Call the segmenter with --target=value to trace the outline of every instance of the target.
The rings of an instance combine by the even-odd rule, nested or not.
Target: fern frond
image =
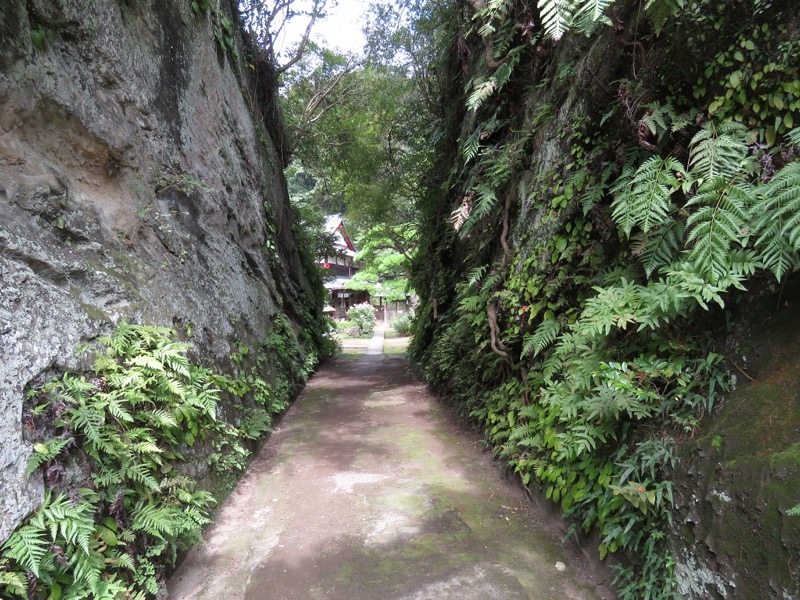
[[[595,287],[596,295],[587,300],[581,317],[573,326],[573,331],[584,338],[591,338],[599,335],[606,336],[615,328],[624,330],[631,324],[638,323],[641,303],[640,294],[642,287],[623,278],[617,286],[603,288]]]
[[[461,153],[465,164],[472,160],[476,155],[477,157],[480,148],[481,134],[483,129],[479,126],[465,141],[461,148]]]
[[[703,273],[699,272],[694,264],[689,262],[682,262],[672,266],[667,272],[665,288],[674,287],[686,294],[701,306],[704,310],[708,310],[708,303],[713,301],[724,309],[724,301],[721,295],[726,289],[708,280]]]
[[[103,556],[96,552],[94,557],[83,553],[73,553],[69,561],[69,567],[72,572],[73,587],[87,587],[91,590],[97,590],[101,580],[104,563]],[[98,597],[95,594],[91,597]]]
[[[481,294],[487,294],[495,289],[503,280],[503,275],[499,272],[495,272],[488,276],[484,281],[481,287]]]
[[[800,127],[798,127],[793,129],[786,134],[787,139],[794,145],[800,146]]]
[[[111,415],[120,422],[127,423],[132,423],[134,418],[125,405],[127,399],[124,392],[116,390],[103,395],[103,398],[106,402],[106,408]]]
[[[468,110],[477,111],[484,103],[494,93],[497,88],[497,82],[493,77],[485,80],[475,80],[473,87],[473,91],[467,100],[466,106]]]
[[[544,28],[547,35],[556,41],[560,39],[563,35],[573,24],[573,15],[576,8],[577,0],[538,0],[537,5]]]
[[[581,193],[578,202],[585,217],[596,203],[601,201],[605,196],[609,180],[613,171],[613,164],[608,164],[603,170],[599,177],[595,175],[590,176],[583,190],[577,190]]]
[[[66,438],[57,438],[44,443],[40,443],[34,444],[33,451],[30,456],[27,464],[25,476],[29,477],[42,465],[52,460],[59,455],[66,446],[73,442],[73,437]]]
[[[217,390],[213,385],[209,383],[198,389],[194,395],[188,398],[190,404],[200,409],[203,414],[213,420],[216,420],[216,414],[217,404],[219,397]]]
[[[160,486],[158,482],[154,477],[152,469],[148,463],[138,463],[129,466],[123,471],[124,475],[131,480],[142,485],[146,488],[155,492],[160,492]]]
[[[165,372],[165,367],[158,359],[151,355],[145,354],[130,358],[130,364],[141,367],[158,372]]]
[[[659,225],[648,234],[641,233],[634,236],[632,247],[634,255],[638,256],[648,278],[655,271],[673,262],[682,248],[683,230],[682,222],[675,220],[669,220]]]
[[[485,310],[486,304],[486,300],[480,296],[470,296],[462,299],[459,305],[460,310],[470,313],[481,313]]]
[[[482,37],[486,37],[492,35],[496,30],[494,26],[491,21],[486,21],[478,30],[478,34]]]
[[[673,131],[672,125],[678,118],[673,107],[670,103],[661,104],[657,102],[653,102],[645,105],[646,111],[641,120],[651,133],[661,139],[666,132]]]
[[[653,156],[642,164],[631,177],[630,171],[624,172],[612,189],[616,196],[612,204],[612,218],[627,236],[630,236],[633,226],[637,226],[646,233],[664,220],[673,208],[671,196],[681,185],[678,176],[684,169],[680,162],[673,158],[662,159],[657,156]]]
[[[146,454],[162,454],[163,450],[153,441],[143,441],[145,442],[140,442],[130,445],[130,450],[137,453]]]
[[[647,0],[645,7],[645,11],[647,15],[653,23],[657,37],[661,33],[664,23],[670,18],[678,15],[685,5],[686,0]]]
[[[766,191],[775,207],[774,218],[782,222],[781,232],[788,240],[792,247],[796,250],[800,250],[800,162],[794,162],[784,167],[770,182]]]
[[[472,287],[479,283],[484,274],[488,267],[488,265],[481,265],[474,268],[469,272],[468,277],[468,286]]]
[[[4,590],[9,594],[23,598],[28,598],[28,588],[26,578],[20,573],[7,571],[8,561],[4,560],[0,562],[0,591]]]
[[[137,598],[144,599],[144,594],[140,592],[133,594],[132,590],[116,575],[99,578],[91,585],[92,598],[96,600],[116,600],[123,598],[133,600]]]
[[[58,532],[67,543],[80,547],[85,554],[89,554],[89,541],[95,529],[93,506],[87,502],[79,501],[75,503],[66,495],[62,494],[51,501],[46,501],[40,509],[40,513],[45,522],[49,527],[52,540],[56,540]]]
[[[163,409],[158,409],[156,410],[145,412],[146,419],[155,427],[161,429],[174,428],[178,426],[178,424],[174,416],[169,412]]]
[[[105,413],[97,407],[82,402],[77,406],[69,411],[69,420],[70,424],[75,431],[84,435],[89,443],[93,446],[95,451],[105,452],[111,455],[116,454],[116,448],[115,439],[109,429],[104,427],[105,419]]]
[[[755,195],[751,186],[743,181],[733,181],[717,178],[699,189],[697,194],[686,204],[687,207],[696,206],[701,207],[687,218],[687,235],[686,244],[690,246],[689,258],[696,266],[699,271],[706,274],[714,282],[726,276],[730,271],[730,248],[735,244],[745,246],[749,232],[747,228],[749,213],[749,205]]]
[[[144,500],[136,504],[131,525],[131,529],[143,532],[149,535],[163,540],[165,536],[172,536],[174,533],[174,526],[178,515],[176,510],[157,504],[147,504]]]
[[[575,11],[573,18],[576,29],[585,35],[591,35],[599,25],[612,25],[610,18],[605,13],[607,8],[613,4],[617,0],[583,0]]]
[[[696,176],[700,182],[710,182],[718,178],[727,179],[732,179],[746,167],[746,159],[749,152],[747,141],[751,134],[745,126],[732,120],[721,124],[707,123],[693,138],[690,145],[689,169]]]
[[[475,188],[475,198],[473,207],[469,217],[462,227],[460,233],[462,236],[466,236],[478,222],[485,218],[495,207],[497,203],[496,191],[487,185],[480,185]]]
[[[51,543],[45,536],[43,528],[30,525],[25,525],[16,530],[3,546],[3,550],[5,557],[15,561],[26,570],[31,572],[38,578],[40,574],[40,565],[49,552]]]
[[[797,253],[800,248],[800,163],[795,162],[787,165],[777,173],[769,183],[759,187],[757,198],[752,208],[751,217],[754,222],[755,234],[759,236],[754,246],[759,250],[765,267],[771,270],[778,280],[782,279],[784,274],[796,269],[800,260]]]
[[[532,352],[534,357],[541,353],[545,348],[553,343],[556,339],[561,330],[561,323],[556,319],[546,319],[539,324],[534,332],[532,336],[526,336],[526,340],[522,352],[522,356],[528,356]]]

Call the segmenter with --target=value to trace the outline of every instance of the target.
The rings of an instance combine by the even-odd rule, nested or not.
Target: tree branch
[[[297,63],[302,57],[305,51],[312,29],[317,17],[319,3],[315,3],[314,9],[312,11],[311,18],[307,26],[300,43],[293,57],[286,63],[276,68],[276,76],[280,75]],[[322,6],[324,6],[324,2],[322,2]]]
[[[490,302],[487,306],[487,316],[490,328],[490,342],[492,351],[506,360],[509,365],[513,366],[513,361],[511,357],[500,340],[499,337],[500,333],[497,321],[497,308],[495,302]]]
[[[488,67],[493,71],[500,67],[505,62],[505,58],[498,60],[494,58],[494,46],[493,37],[490,33],[490,35],[483,36],[484,48],[484,56]],[[485,9],[486,5],[484,0],[467,0],[468,4],[476,14]]]

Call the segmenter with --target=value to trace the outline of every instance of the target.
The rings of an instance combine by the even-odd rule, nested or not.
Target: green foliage
[[[44,50],[56,39],[56,33],[51,29],[43,27],[31,28],[30,33],[31,41],[37,50]]]
[[[664,221],[667,216],[674,208],[671,199],[672,194],[679,188],[683,167],[678,161],[672,158],[662,159],[654,155],[633,172],[629,169],[624,170],[612,189],[615,194],[612,217],[621,229],[629,236],[634,227],[638,227],[645,233]]]
[[[598,23],[610,25],[611,21],[605,14],[607,8],[613,4],[616,0],[538,0],[537,5],[544,28],[548,36],[556,40],[560,39],[568,30],[575,28],[585,33],[591,33]]]
[[[749,153],[753,136],[743,125],[733,122],[717,124],[709,122],[691,140],[687,166],[672,158],[651,157],[634,170],[629,162],[611,190],[614,195],[612,218],[628,237],[635,227],[639,229],[637,251],[649,276],[659,268],[665,268],[675,260],[683,243],[688,249],[686,255],[699,275],[713,284],[740,286],[741,280],[762,264],[780,278],[797,264],[799,239],[797,212],[797,165],[792,162],[765,183],[765,177],[757,176],[760,166]],[[675,197],[682,192],[684,196],[682,213],[689,216],[683,219],[676,215]]]
[[[411,332],[413,319],[412,319],[411,315],[402,315],[402,316],[392,319],[390,323],[391,327],[397,334],[402,335],[407,335]]]
[[[771,22],[747,23],[739,29],[727,47],[719,50],[707,63],[697,79],[694,96],[699,99],[706,95],[710,97],[707,107],[708,114],[719,121],[732,120],[743,124],[757,135],[763,144],[774,145],[777,139],[793,128],[800,118],[800,70],[794,57],[800,43],[790,35],[785,24],[781,22],[784,14],[774,14]],[[764,4],[757,12],[770,6]]]
[[[198,539],[213,499],[209,493],[194,490],[195,483],[174,471],[184,449],[220,428],[215,416],[219,392],[212,382],[212,372],[190,362],[186,356],[188,345],[173,341],[171,330],[121,323],[111,336],[100,339],[105,349],[95,357],[95,377],[90,379],[67,374],[43,387],[36,398],[40,407],[35,413],[55,424],[57,437],[35,444],[28,472],[46,464],[49,479],[64,471],[59,462],[72,459],[64,453],[74,444],[90,462],[89,487],[54,496],[49,492],[41,508],[7,541],[3,551],[14,571],[30,572],[36,579],[39,589],[76,598],[86,594],[99,598],[114,598],[143,589],[157,588],[155,571],[148,575],[149,565],[167,566],[173,563],[178,551]],[[140,553],[148,547],[146,558]]]
[[[798,268],[798,252],[800,252],[800,163],[792,163],[783,169],[758,193],[757,200],[753,205],[751,215],[754,222],[753,234],[758,236],[754,245],[761,250],[761,259],[765,267],[774,273],[777,279],[781,280],[785,274]],[[795,135],[800,135],[800,128],[793,130]]]
[[[800,265],[800,225],[798,195],[797,64],[785,54],[796,47],[796,31],[765,20],[766,8],[742,3],[719,6],[675,0],[650,0],[642,5],[654,29],[635,19],[638,37],[620,21],[616,39],[632,40],[632,80],[623,83],[594,80],[614,91],[611,110],[598,106],[570,83],[594,86],[584,72],[596,67],[597,55],[582,53],[578,42],[548,55],[540,30],[529,28],[530,2],[488,3],[471,21],[486,50],[493,41],[495,63],[472,79],[456,77],[447,94],[460,93],[469,116],[450,127],[450,168],[431,198],[422,233],[430,242],[417,260],[413,281],[422,296],[409,353],[431,383],[481,425],[491,446],[529,486],[537,485],[562,508],[575,529],[600,533],[600,556],[623,551],[629,560],[614,569],[622,598],[675,598],[674,561],[664,544],[671,513],[675,440],[692,435],[700,419],[709,414],[726,383],[721,357],[711,348],[708,312],[716,314],[764,268],[782,280]],[[556,38],[570,29],[589,30],[592,24],[577,22],[581,13],[594,23],[611,3],[547,2],[537,2],[545,34]],[[693,40],[679,51],[665,46],[666,33]],[[509,56],[520,57],[499,83],[495,75]],[[664,69],[663,64],[693,56],[681,69]],[[710,44],[723,50],[704,55]]]
[[[668,19],[677,15],[684,7],[686,0],[647,0],[645,6],[645,10],[648,16],[651,20],[655,29],[656,35],[660,35],[664,25]]]
[[[158,193],[171,190],[187,195],[191,195],[195,193],[207,193],[212,191],[201,179],[183,171],[177,161],[167,165],[157,165],[153,167],[155,174],[155,191]]]
[[[239,55],[236,40],[233,22],[231,20],[220,7],[218,3],[212,2],[212,0],[193,0],[190,5],[195,14],[209,14],[211,17],[214,37],[220,48],[224,52],[230,51],[235,60],[239,60]]]
[[[275,316],[270,333],[255,351],[241,345],[231,358],[238,371],[235,378],[219,374],[192,362],[187,355],[190,345],[175,341],[174,330],[121,323],[110,336],[101,338],[92,377],[65,374],[32,393],[31,418],[53,437],[35,442],[28,473],[44,468],[48,483],[64,491],[48,490],[44,504],[5,542],[0,559],[0,584],[10,594],[25,595],[30,577],[41,594],[56,598],[141,598],[158,593],[158,579],[174,562],[178,553],[198,540],[214,500],[210,493],[197,489],[197,483],[180,472],[180,464],[200,456],[222,478],[243,470],[249,452],[241,440],[255,439],[270,429],[272,415],[285,409],[297,387],[306,381],[316,363],[316,353],[304,351],[285,316]],[[223,392],[252,404],[236,411],[237,426],[218,418],[218,404]],[[85,470],[85,480],[78,484],[62,480],[68,464]],[[270,383],[263,379],[273,373]]]

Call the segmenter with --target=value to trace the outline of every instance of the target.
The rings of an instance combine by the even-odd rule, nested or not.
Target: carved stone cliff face
[[[305,276],[293,241],[291,216],[280,159],[258,115],[264,110],[251,82],[253,69],[241,44],[239,59],[214,41],[215,14],[195,13],[188,2],[177,0],[5,0],[0,8],[0,515],[0,543],[41,499],[42,481],[24,477],[30,447],[24,440],[23,397],[26,387],[36,379],[76,365],[75,346],[104,332],[119,320],[191,327],[198,347],[212,359],[227,357],[232,339],[256,339],[276,310],[296,314],[295,305],[315,292]]]

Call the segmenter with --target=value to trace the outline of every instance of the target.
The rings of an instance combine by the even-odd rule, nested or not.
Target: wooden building
[[[355,259],[357,251],[346,229],[341,215],[334,215],[327,217],[326,231],[334,236],[334,255],[322,257],[319,262],[329,275],[326,279],[325,286],[330,295],[330,305],[333,309],[332,318],[337,319],[345,318],[350,307],[356,304],[370,301],[369,292],[346,289],[346,283],[364,266]]]

